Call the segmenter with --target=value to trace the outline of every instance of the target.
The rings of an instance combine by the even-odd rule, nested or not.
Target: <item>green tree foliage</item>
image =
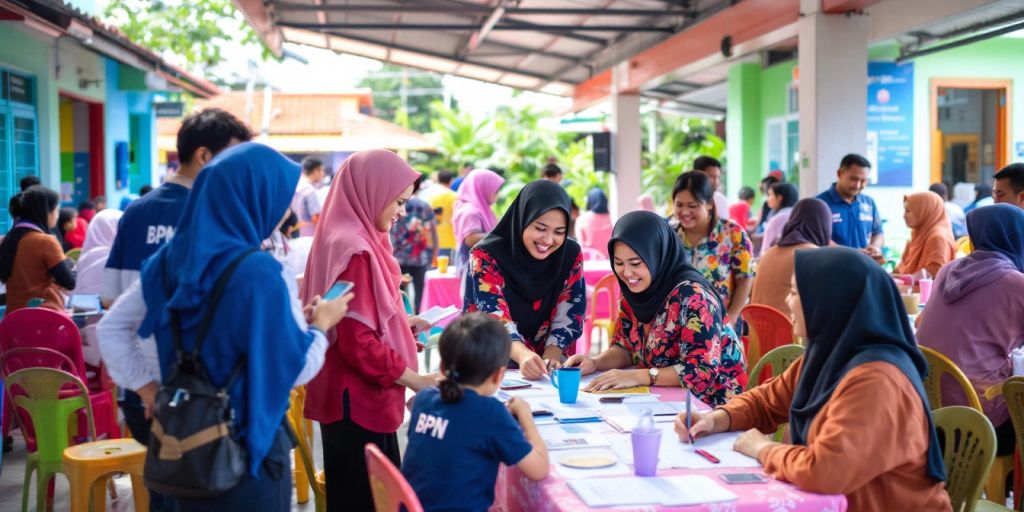
[[[711,156],[724,162],[725,144],[721,138],[714,134],[714,123],[707,119],[671,117],[658,117],[657,122],[659,140],[655,150],[651,152],[645,136],[644,141],[642,186],[644,191],[652,195],[656,205],[668,205],[675,179],[682,173],[692,169],[692,162],[701,155]]]
[[[537,110],[533,106],[500,107],[492,117],[478,121],[465,112],[450,109],[436,101],[431,107],[432,116],[430,137],[438,149],[437,154],[414,160],[423,171],[443,169],[458,171],[464,164],[482,168],[494,168],[503,171],[506,181],[500,193],[496,210],[503,213],[524,185],[541,177],[541,169],[552,159],[562,168],[569,195],[581,209],[585,207],[586,193],[596,187],[607,191],[612,175],[594,171],[592,139],[584,134],[556,132],[544,126],[542,122],[550,113]],[[669,117],[656,122],[660,140],[656,150],[650,152],[645,141],[643,180],[644,190],[653,195],[657,205],[667,204],[676,177],[689,169],[696,156],[707,155],[722,159],[725,150],[724,141],[715,135],[713,121]]]
[[[221,47],[224,42],[235,42],[239,44],[262,44],[252,29],[230,0],[203,0],[199,2],[184,0],[109,0],[104,11],[105,16],[123,32],[132,41],[160,53],[168,52],[184,59],[192,69],[210,67],[223,61]],[[264,47],[264,59],[272,56]]]
[[[358,83],[358,87],[370,88],[374,94],[374,115],[391,121],[421,133],[431,132],[431,104],[443,99],[441,75],[406,68],[391,64],[385,64],[381,70],[365,77]],[[403,107],[403,87],[406,95]]]

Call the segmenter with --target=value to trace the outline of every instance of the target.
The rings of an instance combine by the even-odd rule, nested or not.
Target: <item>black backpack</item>
[[[199,356],[215,311],[227,284],[238,265],[254,249],[235,258],[216,281],[197,332],[194,349],[188,353],[183,348],[179,312],[170,309],[172,338],[177,358],[172,375],[163,381],[156,395],[151,431],[144,471],[145,485],[157,493],[178,498],[204,498],[217,496],[233,488],[247,472],[247,451],[234,437],[233,412],[229,404],[229,390],[240,375],[245,363],[244,355],[240,357],[224,387],[218,389],[212,382]],[[163,280],[166,295],[170,297],[172,292],[165,259]]]

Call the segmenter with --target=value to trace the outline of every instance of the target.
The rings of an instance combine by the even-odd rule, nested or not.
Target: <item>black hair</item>
[[[93,210],[95,209],[95,205],[92,201],[86,200],[81,202],[78,206],[79,211],[84,210]]]
[[[558,165],[551,163],[544,165],[542,173],[544,177],[549,178],[553,178],[563,174],[562,169]]]
[[[712,157],[704,155],[699,157],[694,160],[693,165],[693,169],[696,171],[702,171],[702,172],[711,167],[717,167],[721,169],[722,165],[721,165],[720,161]]]
[[[1015,163],[1007,166],[1002,169],[992,177],[996,180],[1001,180],[1005,179],[1009,180],[1011,189],[1012,189],[1014,194],[1019,194],[1024,191],[1024,163]]]
[[[703,172],[697,171],[689,171],[680,175],[675,182],[672,192],[672,198],[684,191],[688,191],[700,202],[706,204],[714,204],[714,190],[708,177]]]
[[[769,175],[762,179],[759,183],[764,187],[769,187],[777,183],[782,182],[777,177]]]
[[[992,197],[992,187],[989,183],[982,181],[975,185],[975,189],[976,195],[975,199],[972,204],[977,202],[986,197]]]
[[[75,208],[69,207],[63,207],[59,209],[59,213],[57,225],[57,229],[61,231],[62,235],[66,233],[64,228],[64,224],[68,222],[72,219],[77,217],[79,212]]]
[[[222,109],[216,108],[208,108],[190,115],[184,119],[178,132],[176,145],[179,161],[184,164],[191,164],[196,152],[200,147],[206,147],[212,154],[217,154],[229,145],[232,138],[243,142],[251,140],[253,134],[247,125],[230,113]]]
[[[30,175],[31,176],[25,176],[21,179],[19,183],[21,192],[26,190],[32,186],[41,185],[41,181],[39,177]]]
[[[446,170],[440,170],[437,174],[437,179],[438,183],[445,185],[449,185],[452,181],[454,177],[453,172]]]
[[[280,228],[280,232],[287,238],[292,234],[293,230],[298,224],[299,220],[296,214],[289,208],[288,212],[288,216],[282,224]]]
[[[11,197],[9,204],[9,214],[20,222],[27,222],[33,224],[45,233],[50,233],[48,222],[50,213],[60,205],[60,197],[57,192],[40,185],[35,185]],[[0,281],[5,282],[9,279],[13,270],[13,264],[20,238],[33,229],[25,227],[15,227],[5,236],[0,244]]]
[[[770,188],[774,195],[780,199],[779,208],[786,208],[795,206],[795,205],[799,199],[799,191],[793,184],[784,182],[782,182],[773,184]]]
[[[840,164],[840,168],[845,170],[854,165],[868,169],[871,169],[871,163],[864,157],[858,154],[851,153],[843,157]]]
[[[931,185],[928,190],[936,194],[946,202],[949,198],[949,194],[947,185],[943,183],[935,183]]]
[[[460,401],[464,393],[463,386],[475,386],[483,383],[497,371],[506,366],[510,357],[511,339],[507,331],[499,321],[484,313],[476,312],[461,316],[446,328],[440,337],[439,348],[441,363],[445,378],[439,384],[442,399],[447,403],[454,403]]]
[[[426,174],[421,174],[415,181],[413,185],[413,195],[417,194],[420,190],[424,181],[426,180]]]
[[[148,185],[143,185],[140,189],[140,197],[144,196],[153,190],[153,188],[151,185],[147,184]]]
[[[304,174],[308,175],[315,171],[318,168],[322,168],[324,164],[321,160],[313,157],[307,157],[303,159],[301,164],[303,173]]]
[[[755,192],[751,187],[747,186],[743,186],[739,192],[739,198],[744,201],[755,198]]]

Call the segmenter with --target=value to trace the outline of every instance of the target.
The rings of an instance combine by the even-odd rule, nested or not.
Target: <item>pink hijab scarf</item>
[[[316,228],[300,294],[303,303],[309,303],[315,295],[323,295],[347,268],[353,256],[365,253],[369,256],[372,290],[354,290],[355,298],[350,302],[347,316],[374,330],[382,341],[402,356],[409,368],[417,370],[416,345],[406,318],[399,291],[401,271],[393,252],[388,232],[379,231],[375,225],[376,217],[421,175],[396,154],[385,150],[372,150],[355,153],[345,161],[333,182]]]
[[[489,198],[498,191],[505,181],[501,176],[489,170],[483,169],[477,169],[470,172],[465,178],[459,188],[457,198],[453,208],[453,229],[457,243],[461,244],[465,237],[475,232],[477,227],[477,219],[482,227],[484,233],[490,232],[497,223],[497,218],[492,209]]]

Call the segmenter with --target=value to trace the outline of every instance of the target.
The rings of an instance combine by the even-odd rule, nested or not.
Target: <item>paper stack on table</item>
[[[668,477],[630,477],[596,478],[570,481],[569,485],[589,507],[602,507],[628,505],[650,505],[677,506],[701,504],[735,500],[739,497],[705,475],[685,475]]]

